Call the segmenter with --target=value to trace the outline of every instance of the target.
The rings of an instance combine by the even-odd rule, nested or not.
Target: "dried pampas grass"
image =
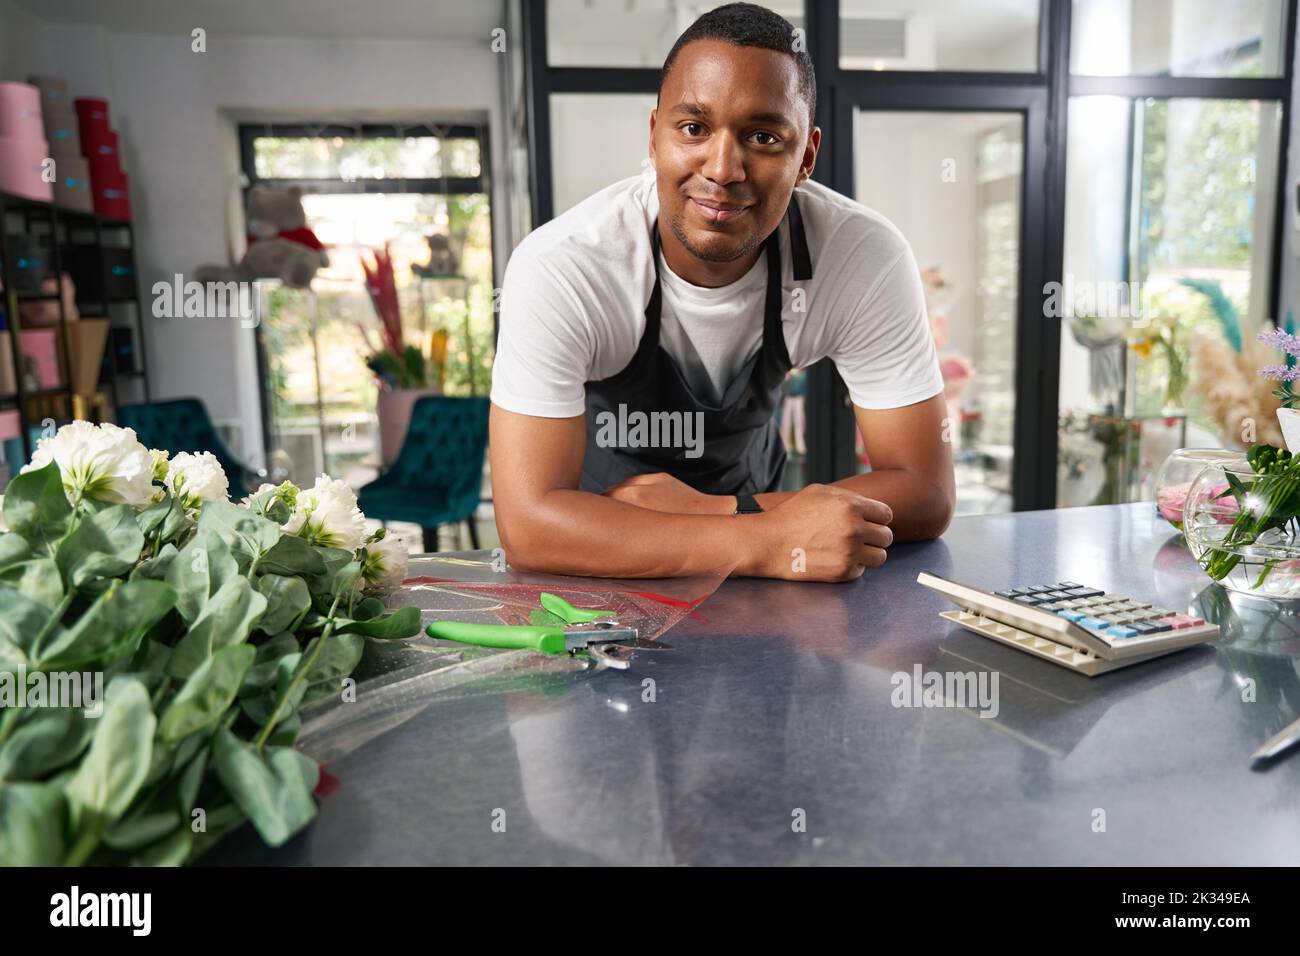
[[[1259,342],[1254,334],[1244,337],[1242,352],[1234,352],[1219,336],[1197,333],[1192,344],[1192,391],[1200,397],[1204,411],[1219,424],[1224,445],[1246,448],[1253,443],[1266,443],[1282,447],[1283,441],[1276,413],[1281,403],[1272,393],[1276,383],[1261,377],[1258,370],[1276,359],[1275,350]]]

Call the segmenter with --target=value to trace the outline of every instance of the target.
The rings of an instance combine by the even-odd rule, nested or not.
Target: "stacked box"
[[[87,160],[94,212],[109,219],[129,220],[131,216],[128,179],[121,166],[118,148],[118,134],[109,126],[109,112],[107,100],[94,98],[80,98],[73,101],[78,120],[78,130],[82,154]]]
[[[53,186],[55,203],[64,208],[86,212],[94,211],[89,164],[82,154],[79,117],[71,104],[65,81],[61,77],[45,76],[29,76],[29,82],[39,90],[45,133],[51,158],[55,161],[56,180]]]
[[[49,154],[42,114],[40,89],[29,84],[14,82],[0,82],[0,191],[38,201],[50,202],[54,199],[53,183],[44,175]]]

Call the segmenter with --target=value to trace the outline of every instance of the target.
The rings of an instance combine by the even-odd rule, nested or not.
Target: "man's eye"
[[[688,123],[683,125],[682,129],[690,136],[700,135],[703,130],[702,124],[696,123]]]
[[[779,141],[774,135],[769,132],[764,131],[760,131],[754,134],[755,137],[766,137],[766,141],[759,142],[759,145],[774,145]]]

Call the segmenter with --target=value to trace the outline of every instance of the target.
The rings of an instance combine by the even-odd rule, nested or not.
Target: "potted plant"
[[[386,245],[382,250],[375,250],[373,265],[361,260],[366,277],[367,290],[380,322],[380,345],[376,348],[366,329],[360,329],[370,351],[367,364],[379,380],[380,388],[377,407],[383,466],[389,466],[396,460],[406,433],[414,404],[420,397],[441,394],[446,362],[447,334],[445,330],[437,330],[428,335],[428,341],[419,345],[405,341],[391,255]]]
[[[1282,329],[1275,328],[1258,334],[1259,341],[1275,348],[1283,353],[1285,363],[1265,366],[1260,369],[1260,375],[1267,379],[1277,382],[1278,386],[1273,393],[1281,402],[1277,414],[1287,448],[1294,454],[1300,449],[1300,410],[1295,407],[1300,401],[1294,393],[1294,382],[1300,375],[1300,368],[1297,364],[1297,358],[1300,354],[1300,338]]]

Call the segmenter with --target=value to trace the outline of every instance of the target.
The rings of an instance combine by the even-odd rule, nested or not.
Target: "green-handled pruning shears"
[[[548,654],[574,653],[585,650],[597,662],[598,668],[627,669],[633,651],[670,649],[669,645],[641,638],[636,628],[620,626],[611,611],[578,608],[556,595],[544,592],[540,595],[543,608],[557,619],[555,623],[520,625],[487,624],[452,621],[435,621],[428,625],[425,632],[431,637],[480,646],[513,649],[529,649]]]

